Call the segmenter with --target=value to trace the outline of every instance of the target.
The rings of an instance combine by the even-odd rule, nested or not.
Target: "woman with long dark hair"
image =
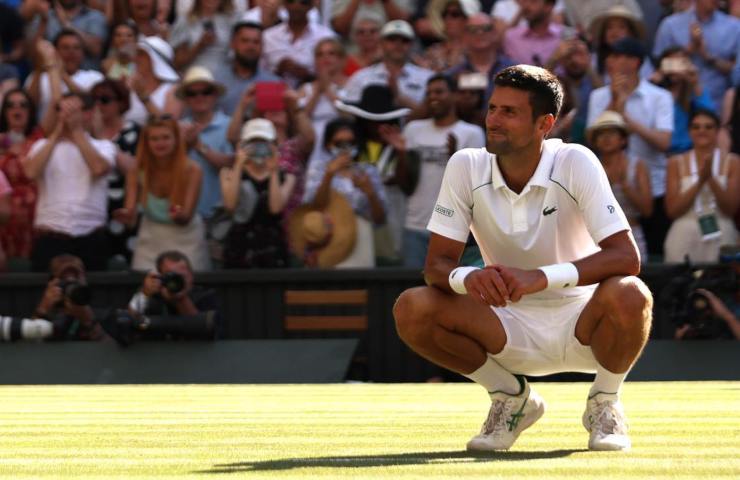
[[[7,223],[0,228],[0,245],[9,259],[18,258],[29,259],[33,242],[33,223],[37,192],[36,183],[25,175],[21,161],[35,141],[43,137],[43,131],[37,126],[35,105],[26,91],[17,87],[7,92],[0,110],[0,170],[6,177],[12,189],[11,198],[11,212]]]

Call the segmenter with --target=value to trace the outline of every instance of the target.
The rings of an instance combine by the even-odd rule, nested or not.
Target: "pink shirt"
[[[6,177],[2,171],[0,171],[0,196],[3,196],[8,195],[11,193],[12,189]]]
[[[517,64],[528,64],[540,66],[544,65],[553,54],[561,41],[562,25],[550,23],[547,32],[543,34],[534,33],[527,25],[522,25],[508,29],[505,34],[504,43],[504,53]]]

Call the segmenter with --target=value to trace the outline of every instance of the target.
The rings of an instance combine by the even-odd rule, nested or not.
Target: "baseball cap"
[[[398,36],[413,40],[415,36],[413,29],[409,23],[403,20],[392,20],[384,25],[381,30],[381,37],[383,38],[391,36]]]
[[[250,120],[244,124],[241,133],[241,141],[245,142],[257,139],[272,141],[276,141],[276,131],[272,122],[266,119],[260,118],[256,118]]]

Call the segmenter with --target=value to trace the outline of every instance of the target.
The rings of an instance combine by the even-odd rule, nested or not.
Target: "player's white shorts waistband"
[[[592,295],[577,296],[553,300],[542,300],[511,303],[504,307],[490,307],[500,320],[507,335],[507,341],[502,351],[497,354],[488,354],[507,370],[513,373],[537,376],[563,372],[583,372],[592,373],[596,371],[597,363],[589,346],[582,345],[575,337],[575,328],[580,315]]]

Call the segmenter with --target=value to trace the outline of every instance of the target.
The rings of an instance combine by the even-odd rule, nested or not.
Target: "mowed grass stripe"
[[[740,398],[740,383],[720,382],[631,383],[625,386],[623,398],[632,426],[633,451],[625,454],[585,452],[587,436],[580,424],[588,384],[534,384],[549,404],[544,418],[523,434],[511,452],[479,456],[462,451],[466,440],[477,431],[489,405],[481,388],[471,384],[379,385],[364,384],[253,386],[86,386],[0,387],[0,478],[76,477],[97,478],[171,477],[222,478],[226,472],[265,478],[369,478],[473,477],[500,478],[732,478],[740,476]]]

